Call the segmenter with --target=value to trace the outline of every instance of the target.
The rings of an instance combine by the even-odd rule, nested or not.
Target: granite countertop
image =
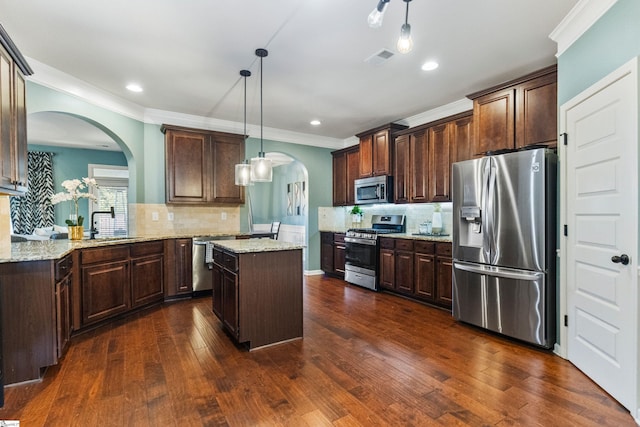
[[[388,237],[404,239],[421,240],[440,242],[445,242],[452,243],[452,235],[428,235],[424,234],[402,233],[394,233],[392,234],[387,234],[383,237]]]
[[[292,250],[302,249],[306,246],[287,242],[283,242],[267,238],[262,238],[260,239],[223,240],[214,242],[214,246],[217,246],[237,254],[244,253],[249,253],[268,252]]]

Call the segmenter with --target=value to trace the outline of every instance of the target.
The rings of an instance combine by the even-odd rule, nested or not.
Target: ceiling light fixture
[[[246,186],[251,185],[251,166],[246,159],[243,163],[235,165],[235,185],[242,186]],[[241,70],[240,73],[244,80],[244,126],[243,137],[246,147],[246,143],[247,133],[246,128],[247,118],[246,120],[247,112],[247,77],[251,76],[251,72],[248,70]]]
[[[368,16],[368,25],[372,28],[377,28],[381,27],[385,11],[388,4],[390,0],[379,0],[378,5],[374,9]]]
[[[319,120],[311,120],[310,123],[312,126],[317,126],[321,125],[321,121]]]
[[[426,61],[421,67],[422,70],[425,71],[431,71],[436,69],[440,66],[439,65],[437,62],[433,61]]]
[[[410,0],[403,0],[406,4],[405,22],[401,27],[401,33],[397,43],[397,50],[401,53],[407,53],[411,51],[413,47],[413,41],[411,37],[411,27],[408,22],[409,4]],[[376,7],[368,16],[368,23],[371,28],[377,28],[381,27],[384,14],[390,0],[378,0],[378,3]]]
[[[404,0],[406,4],[406,8],[405,21],[401,28],[401,33],[397,43],[397,48],[400,53],[407,53],[411,51],[413,47],[413,42],[411,36],[411,27],[408,23],[409,3],[412,0]]]
[[[263,148],[263,58],[268,55],[268,50],[260,48],[255,51],[255,53],[260,59],[260,151],[257,157],[251,159],[251,180],[255,182],[272,182],[272,163],[270,159],[266,158]]]
[[[143,91],[142,87],[138,84],[134,83],[131,83],[126,86],[126,88],[127,90],[138,93]]]

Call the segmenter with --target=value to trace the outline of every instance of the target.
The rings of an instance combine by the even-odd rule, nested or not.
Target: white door
[[[561,107],[561,126],[567,134],[568,142],[566,149],[566,218],[568,229],[566,240],[566,290],[568,323],[567,352],[569,360],[590,377],[636,416],[637,404],[637,280],[637,212],[638,201],[637,64],[634,60]],[[625,266],[623,254],[630,258]]]

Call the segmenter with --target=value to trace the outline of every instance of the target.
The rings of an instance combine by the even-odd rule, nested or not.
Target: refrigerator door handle
[[[484,275],[509,279],[534,281],[537,280],[545,273],[539,272],[531,272],[507,270],[503,268],[487,266],[481,266],[474,264],[470,264],[462,262],[454,262],[454,268],[461,270]]]
[[[493,233],[493,218],[494,213],[492,208],[493,202],[492,191],[493,193],[492,178],[495,183],[494,172],[492,166],[493,163],[491,157],[484,158],[482,181],[482,186],[481,207],[484,214],[482,217],[483,241],[483,255],[484,260],[491,260],[494,252],[491,237]]]

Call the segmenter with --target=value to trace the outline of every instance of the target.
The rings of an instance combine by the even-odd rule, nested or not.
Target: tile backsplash
[[[176,235],[206,235],[212,233],[236,233],[240,231],[240,208],[236,206],[224,207],[186,206],[159,204],[129,204],[129,235],[133,236]]]
[[[407,233],[418,233],[419,224],[431,219],[436,205],[440,206],[442,214],[443,230],[443,234],[451,234],[452,230],[452,202],[445,203],[387,204],[359,205],[364,212],[364,217],[362,223],[358,224],[352,224],[350,211],[353,206],[337,207],[319,207],[319,230],[326,231],[342,231],[354,227],[363,228],[371,226],[371,216],[377,214],[404,214],[406,217],[406,229]]]

